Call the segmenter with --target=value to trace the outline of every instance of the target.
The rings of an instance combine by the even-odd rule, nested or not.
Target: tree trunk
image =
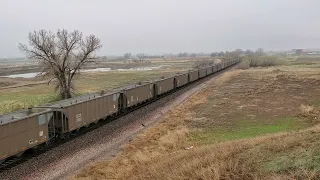
[[[60,77],[59,82],[60,88],[60,92],[59,92],[61,99],[65,99],[73,97],[71,95],[71,87],[66,79],[67,78],[63,75],[61,76]]]
[[[61,87],[60,90],[60,95],[61,99],[65,99],[73,97],[71,95],[71,93],[70,88],[69,88],[65,86],[63,87]]]

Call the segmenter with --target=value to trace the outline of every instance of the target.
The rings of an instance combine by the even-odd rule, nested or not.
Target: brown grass
[[[131,171],[124,173],[127,175],[116,177],[120,179],[205,179],[271,179],[294,179],[298,178],[304,179],[308,178],[313,179],[319,177],[320,173],[304,167],[295,167],[291,169],[285,169],[283,173],[276,173],[262,167],[271,160],[273,155],[278,155],[277,152],[290,153],[301,146],[310,147],[320,138],[320,127],[318,126],[310,129],[299,132],[291,133],[282,133],[249,139],[221,143],[212,145],[196,147],[190,150],[181,149],[171,153],[164,153],[155,157],[147,157],[139,152],[140,156],[135,160],[136,166],[133,166]]]
[[[276,68],[264,69],[237,70],[224,74],[201,92],[184,103],[173,109],[163,117],[161,121],[126,145],[121,153],[111,160],[91,165],[71,179],[320,179],[320,126],[316,125],[308,129],[276,133],[236,140],[216,140],[209,143],[203,143],[201,138],[190,139],[190,135],[201,134],[214,138],[222,128],[226,134],[231,131],[238,133],[244,129],[235,129],[236,127],[245,125],[249,122],[259,124],[264,123],[268,125],[286,120],[282,118],[274,118],[289,115],[296,118],[302,117],[297,122],[314,119],[314,114],[318,112],[318,108],[310,105],[310,98],[319,98],[316,86],[320,78],[317,71],[292,71],[286,67],[277,69]],[[248,117],[244,122],[243,117]]]

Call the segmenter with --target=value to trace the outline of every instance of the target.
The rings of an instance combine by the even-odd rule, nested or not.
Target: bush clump
[[[283,65],[287,64],[287,61],[274,56],[247,56],[245,57],[244,57],[240,65],[239,66],[240,69],[247,69],[251,67],[267,67],[274,66]]]

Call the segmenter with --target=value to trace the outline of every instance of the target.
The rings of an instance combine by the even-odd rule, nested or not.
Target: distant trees
[[[251,55],[255,53],[251,50],[249,49],[248,49],[245,51],[245,55]]]
[[[198,55],[196,53],[192,53],[191,52],[190,57],[196,57]]]
[[[224,56],[225,54],[222,50],[219,54],[218,52],[218,56]]]
[[[131,53],[125,53],[124,56],[125,59],[127,59],[131,58]]]
[[[19,44],[19,50],[26,54],[29,59],[38,60],[42,69],[42,73],[51,78],[48,83],[49,83],[56,78],[56,86],[62,99],[70,98],[73,88],[74,90],[73,81],[75,75],[79,73],[81,68],[83,68],[87,63],[95,61],[97,58],[94,53],[102,47],[100,39],[93,35],[91,35],[84,37],[82,33],[77,30],[70,32],[64,29],[62,30],[58,30],[55,34],[50,31],[42,30],[30,32],[28,36],[29,43],[29,47],[24,44]]]
[[[211,66],[216,62],[213,60],[199,60],[201,61],[196,61],[193,67],[197,69],[205,67]]]
[[[124,56],[124,63],[126,63],[128,59],[132,58],[131,57],[131,53],[125,53]],[[130,64],[130,61],[129,62]]]
[[[263,48],[258,48],[255,53],[257,55],[261,56],[265,53],[264,52]]]
[[[234,51],[232,52],[237,55],[238,56],[239,56],[245,52],[241,49],[237,49]]]
[[[186,52],[182,53],[182,52],[178,54],[178,57],[188,57],[190,55]]]
[[[213,53],[212,54],[211,52],[210,57],[214,57],[218,56],[218,53],[216,52]]]
[[[143,62],[146,57],[146,54],[144,53],[141,53],[137,54],[138,61],[141,63]]]

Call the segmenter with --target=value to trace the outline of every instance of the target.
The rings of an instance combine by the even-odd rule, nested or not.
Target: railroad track
[[[87,133],[91,131],[107,124],[119,118],[127,115],[143,107],[153,103],[164,97],[182,90],[193,85],[197,85],[203,83],[211,78],[219,75],[227,71],[228,71],[238,65],[240,63],[237,63],[233,65],[220,71],[205,77],[197,81],[192,82],[186,85],[169,92],[169,93],[164,94],[152,100],[148,101],[125,112],[113,117],[109,117],[105,119],[101,120],[96,124],[91,124],[89,127],[83,128],[76,132],[77,133],[69,134],[66,139],[56,139],[56,142],[46,146],[40,147],[41,148],[35,151],[28,151],[24,153],[21,157],[12,157],[8,159],[3,163],[0,166],[0,175],[1,177],[1,173],[9,170],[19,164],[29,160],[33,158],[35,158],[41,154],[49,151],[54,148],[59,146]]]

